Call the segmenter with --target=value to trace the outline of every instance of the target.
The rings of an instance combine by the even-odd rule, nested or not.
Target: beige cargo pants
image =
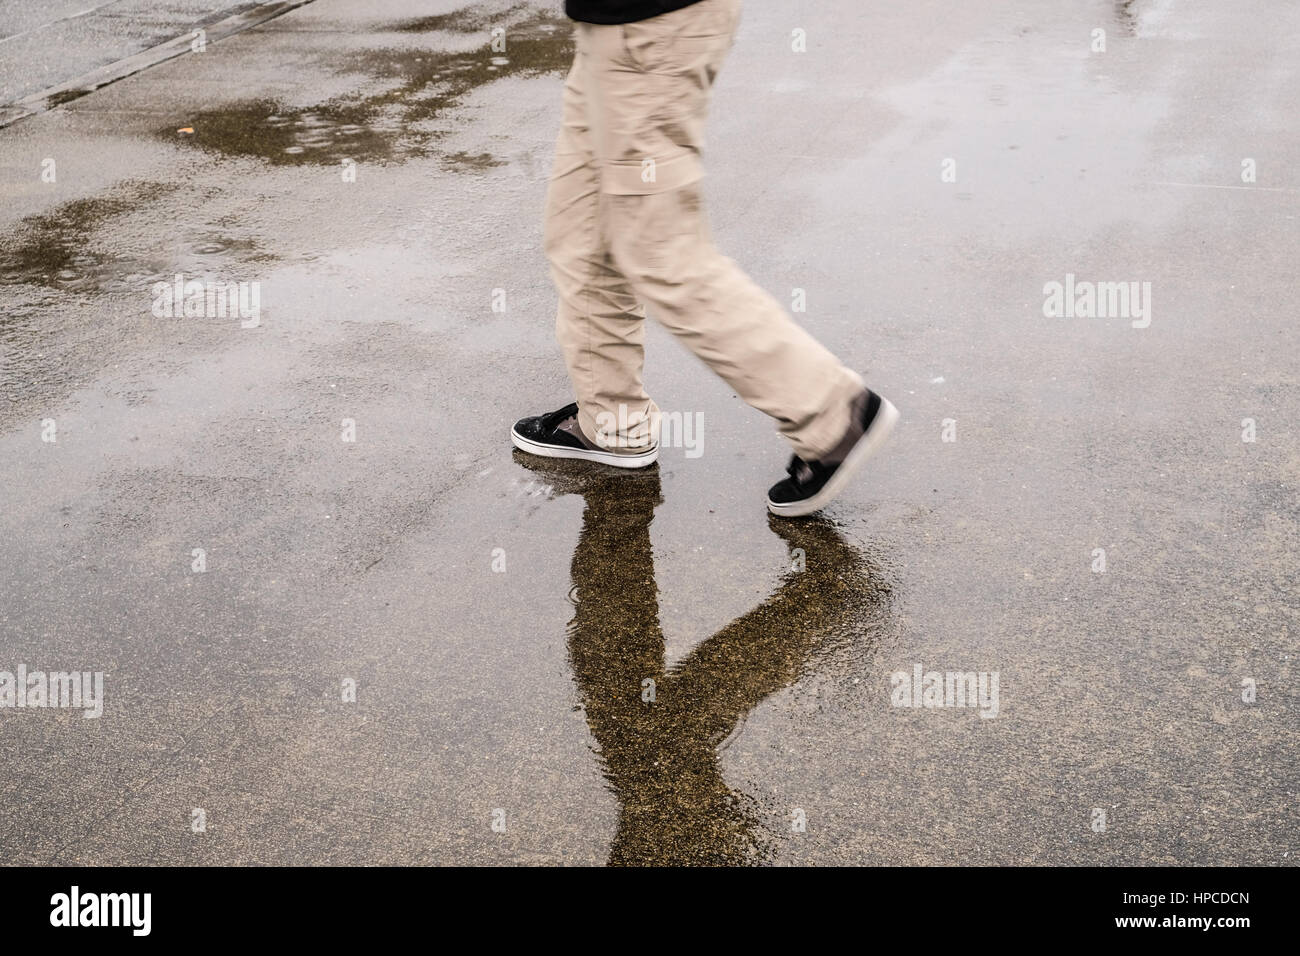
[[[730,46],[740,17],[741,0],[705,0],[676,11],[624,26],[576,23],[576,55],[564,89],[563,120],[546,201],[545,247],[559,296],[557,331],[579,409],[579,424],[588,438],[609,449],[644,449],[658,439],[659,410],[643,388],[644,306],[748,403],[774,418],[800,458],[817,459],[833,448],[849,425],[849,405],[863,383],[785,313],[782,307],[713,246],[701,202],[702,150],[709,91]]]

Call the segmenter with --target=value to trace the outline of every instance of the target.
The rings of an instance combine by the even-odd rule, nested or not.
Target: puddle
[[[443,14],[410,19],[393,24],[388,28],[395,32],[413,33],[446,32],[465,34],[487,32],[509,16],[530,9],[527,4],[516,4],[508,9],[494,13],[486,10],[461,10]]]
[[[46,98],[46,109],[53,109],[86,95],[89,91],[85,89],[80,88],[67,90],[52,94]]]
[[[1137,0],[1115,0],[1115,15],[1122,31],[1121,36],[1136,37],[1138,30],[1138,18],[1133,9]]]
[[[880,564],[847,542],[829,521],[769,519],[768,526],[790,552],[810,557],[803,570],[791,569],[760,603],[716,631],[675,664],[668,662],[650,527],[663,498],[658,465],[633,475],[593,474],[556,460],[534,460],[516,451],[513,459],[531,473],[530,487],[545,497],[573,494],[583,499],[582,529],[571,560],[568,600],[574,606],[565,644],[575,686],[609,788],[620,803],[619,819],[608,862],[614,865],[745,865],[770,862],[774,855],[773,829],[789,812],[761,796],[733,789],[725,779],[720,755],[743,734],[749,714],[771,697],[825,673],[834,657],[858,659],[876,646],[875,631],[892,621],[892,585]]]
[[[488,153],[471,154],[463,151],[446,155],[442,161],[445,168],[456,170],[482,169],[506,165],[506,161],[497,158]]]
[[[572,62],[573,44],[568,21],[544,14],[511,24],[508,12],[492,15],[453,14],[400,24],[398,30],[450,29],[444,24],[454,18],[460,26],[456,32],[484,33],[484,46],[472,51],[444,52],[427,49],[381,49],[364,51],[345,58],[338,66],[345,71],[398,81],[396,87],[368,97],[341,98],[301,109],[287,109],[271,99],[253,100],[183,118],[195,130],[182,141],[187,145],[231,155],[257,157],[277,165],[336,165],[344,159],[371,161],[429,153],[444,132],[428,124],[475,89],[502,77],[538,75],[566,71]],[[453,169],[483,168],[501,163],[462,153],[449,160]],[[506,51],[496,52],[489,47],[486,36],[495,25],[505,27]],[[159,131],[160,136],[176,142],[176,122]]]
[[[127,252],[93,247],[88,242],[88,238],[110,220],[172,191],[172,187],[156,183],[131,182],[122,185],[114,194],[70,201],[62,204],[49,213],[30,216],[20,221],[0,249],[0,285],[31,284],[72,291],[101,287],[105,279],[112,276],[128,277],[140,271]]]
[[[200,277],[212,270],[223,269],[228,258],[244,262],[272,260],[276,256],[260,251],[255,241],[203,230],[174,239],[166,248],[166,255],[143,255],[137,231],[106,227],[110,221],[155,203],[176,190],[174,185],[131,181],[117,185],[110,194],[65,202],[48,213],[26,217],[13,228],[0,247],[0,286],[28,285],[68,292],[137,292],[145,295],[154,282],[168,280],[178,271]]]

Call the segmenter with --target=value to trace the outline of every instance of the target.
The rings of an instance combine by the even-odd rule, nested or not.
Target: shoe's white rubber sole
[[[648,467],[657,461],[659,450],[658,444],[645,452],[620,454],[601,450],[578,449],[566,446],[543,444],[524,437],[512,428],[511,437],[514,446],[524,452],[542,457],[571,459],[592,461],[620,468],[633,469]]]
[[[899,416],[897,409],[886,399],[881,396],[881,405],[871,425],[827,483],[816,495],[801,501],[785,503],[775,503],[769,498],[767,502],[769,512],[780,517],[797,517],[807,515],[822,509],[841,493],[855,475],[886,441],[896,424]]]

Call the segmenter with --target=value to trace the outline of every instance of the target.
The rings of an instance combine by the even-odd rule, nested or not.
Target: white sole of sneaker
[[[899,416],[897,409],[886,399],[881,396],[881,406],[872,424],[828,482],[817,494],[805,500],[780,504],[774,502],[769,498],[767,502],[769,512],[780,517],[799,517],[819,511],[839,495],[865,463],[881,448],[895,427]]]
[[[657,461],[659,450],[658,444],[645,452],[622,454],[599,450],[578,449],[566,446],[550,445],[536,442],[524,437],[512,428],[511,436],[514,446],[524,452],[542,457],[571,459],[591,461],[620,468],[633,469],[648,467]]]

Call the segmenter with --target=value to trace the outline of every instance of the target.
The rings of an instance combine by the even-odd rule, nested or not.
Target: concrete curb
[[[0,109],[0,130],[26,117],[42,113],[131,75],[190,52],[194,35],[192,31],[181,36],[94,70],[77,78],[27,96]],[[263,3],[203,27],[206,41],[214,42],[244,31],[307,4],[313,0],[276,0]]]

